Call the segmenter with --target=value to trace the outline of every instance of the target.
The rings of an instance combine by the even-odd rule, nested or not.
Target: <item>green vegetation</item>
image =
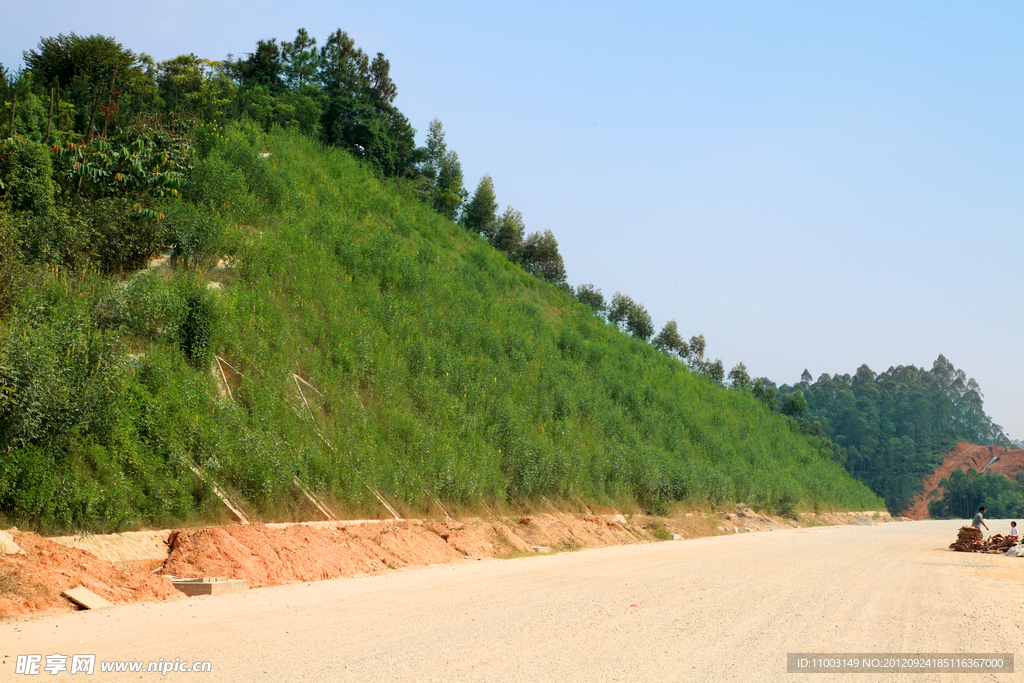
[[[942,461],[942,457],[957,442],[963,440],[982,445],[1012,446],[1000,428],[984,413],[980,386],[940,354],[930,371],[910,366],[899,366],[877,375],[863,364],[854,376],[822,374],[814,384],[806,369],[799,384],[777,388],[763,377],[755,382],[754,393],[768,406],[792,417],[805,426],[805,432],[829,437],[837,447],[837,453],[849,471],[884,499],[891,514],[900,514],[922,488],[922,482]]]
[[[82,42],[115,60],[111,68],[75,71],[78,114],[48,149],[43,128],[8,139],[0,168],[5,184],[0,220],[0,282],[12,282],[0,299],[0,515],[39,529],[111,529],[218,517],[219,501],[191,469],[198,466],[258,517],[312,516],[294,476],[348,514],[376,514],[376,490],[411,514],[427,514],[438,500],[458,507],[528,505],[547,496],[663,512],[676,500],[720,505],[734,500],[788,515],[798,508],[877,508],[881,501],[843,470],[827,440],[765,407],[745,386],[724,390],[721,369],[694,373],[680,359],[704,365],[702,336],[683,346],[666,332],[664,352],[644,342],[654,333],[644,307],[618,294],[606,325],[599,291],[581,287],[585,305],[569,289],[553,235],[525,236],[522,217],[511,208],[497,218],[492,183],[481,183],[466,213],[457,156],[445,149],[439,121],[424,151],[409,147],[382,55],[370,63],[339,30],[315,62],[309,36],[283,45],[262,40],[247,60],[214,66],[189,56],[150,66],[108,39],[59,38],[57,47],[72,53]],[[40,96],[35,70],[4,86]],[[137,270],[166,245],[174,248],[167,267]],[[131,76],[121,108],[111,89],[115,72]],[[104,96],[111,101],[97,118],[84,112]]]
[[[980,505],[986,506],[986,516],[995,519],[1012,519],[1024,517],[1024,472],[1018,474],[1016,480],[1011,480],[1002,475],[990,474],[980,474],[972,467],[966,473],[961,470],[954,470],[949,477],[942,479],[939,485],[944,491],[943,498],[929,501],[928,509],[930,517],[939,519],[944,518],[955,518],[968,519],[973,517]]]

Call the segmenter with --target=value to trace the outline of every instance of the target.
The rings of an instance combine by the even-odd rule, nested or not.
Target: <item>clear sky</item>
[[[551,229],[558,239],[571,283],[593,282],[607,297],[619,290],[646,306],[658,327],[675,318],[683,335],[705,334],[710,355],[781,383],[796,383],[802,371],[852,374],[864,362],[877,372],[902,364],[929,367],[940,352],[982,385],[986,410],[1014,439],[1024,438],[1024,5],[1010,0],[984,2],[515,2],[235,2],[186,0],[170,4],[54,1],[44,6],[11,2],[0,25],[0,62],[11,68],[43,35],[103,33],[160,61],[187,52],[214,59],[250,52],[261,37],[290,41],[301,26],[322,42],[334,28],[344,29],[366,53],[384,52],[399,92],[396,104],[423,136],[432,117],[442,120],[449,148],[458,152],[470,191],[485,172],[493,177],[499,202],[521,210],[529,231]]]

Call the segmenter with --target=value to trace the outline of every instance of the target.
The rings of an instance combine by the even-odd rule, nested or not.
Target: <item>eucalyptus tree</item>
[[[549,229],[544,231],[531,233],[524,241],[520,257],[520,264],[530,273],[550,283],[559,284],[566,282],[566,273],[563,259],[559,252],[557,240]]]
[[[617,292],[613,295],[608,312],[608,321],[641,341],[648,341],[654,332],[653,322],[650,315],[643,306],[626,295]]]
[[[485,174],[480,180],[475,191],[463,210],[461,222],[464,227],[489,239],[496,226],[498,203],[495,197],[493,181],[489,175]]]
[[[575,296],[580,303],[590,306],[596,315],[604,315],[608,308],[601,290],[590,283],[578,285],[575,291]]]
[[[494,247],[504,252],[510,260],[518,261],[522,247],[525,234],[525,227],[521,213],[509,205],[498,222],[497,228],[494,232],[491,242]]]
[[[751,389],[751,380],[744,362],[739,362],[731,369],[728,376],[733,389]]]
[[[670,355],[673,355],[684,361],[689,356],[689,347],[678,331],[678,326],[674,319],[668,321],[654,338],[651,343],[658,349]]]

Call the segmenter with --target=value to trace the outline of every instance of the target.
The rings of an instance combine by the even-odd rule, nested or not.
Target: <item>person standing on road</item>
[[[980,527],[984,526],[986,530],[989,530],[983,519],[983,515],[986,510],[985,506],[980,506],[978,513],[974,517],[971,524],[980,531]]]
[[[1016,521],[1012,521],[1011,524],[1010,537],[1014,543],[1019,543],[1020,539]]]

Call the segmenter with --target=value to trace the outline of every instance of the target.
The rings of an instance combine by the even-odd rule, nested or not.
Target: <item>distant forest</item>
[[[754,391],[769,407],[801,419],[813,431],[825,434],[835,443],[837,455],[848,470],[885,500],[893,515],[905,511],[924,480],[942,461],[942,456],[957,442],[963,440],[982,445],[1014,446],[999,427],[983,411],[983,396],[977,382],[940,354],[930,370],[909,366],[890,367],[887,371],[877,374],[864,364],[853,375],[823,374],[814,383],[806,369],[797,385],[776,387],[767,378],[755,381]]]

